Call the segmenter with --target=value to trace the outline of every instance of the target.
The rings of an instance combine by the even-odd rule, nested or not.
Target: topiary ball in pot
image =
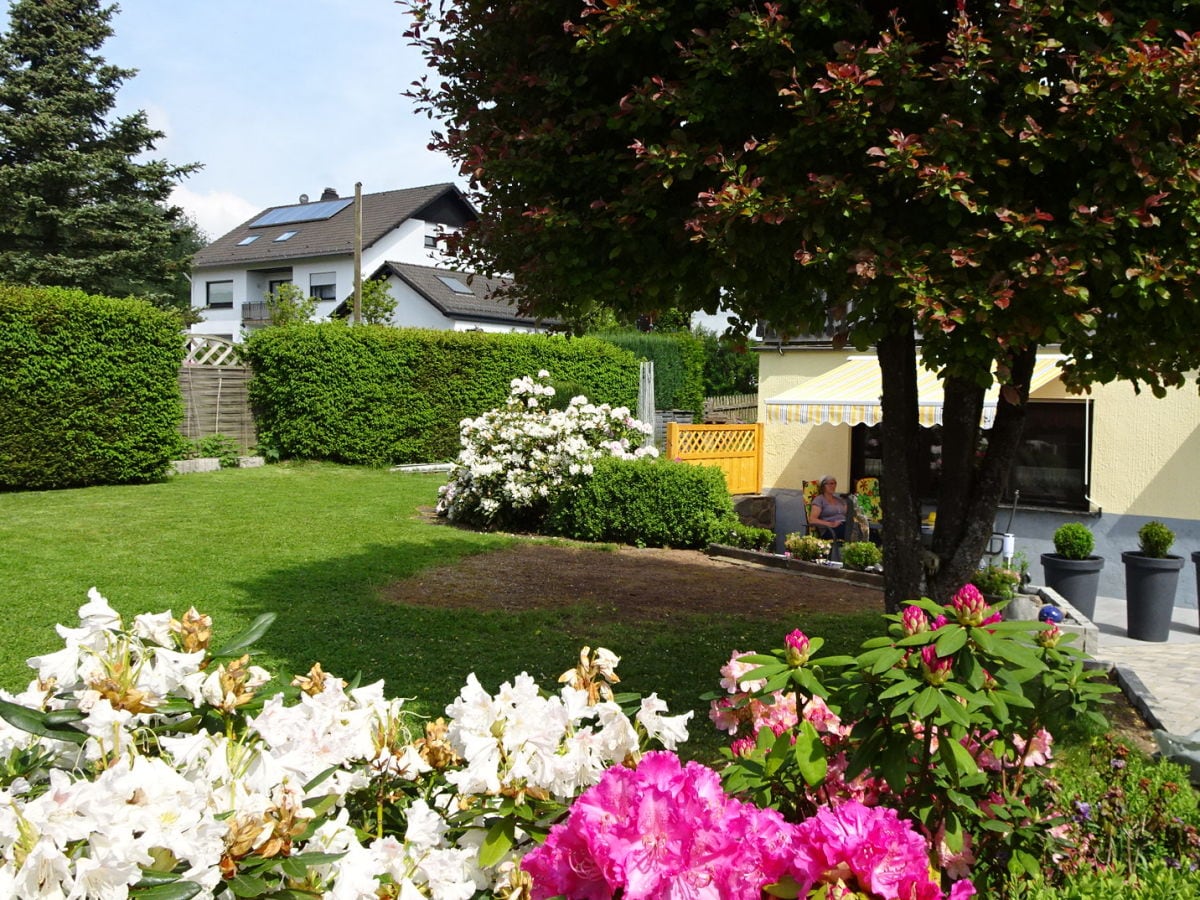
[[[1156,520],[1152,520],[1141,527],[1138,533],[1140,550],[1144,555],[1154,558],[1166,558],[1175,540],[1174,532],[1162,523]]]
[[[1088,559],[1093,553],[1095,542],[1091,530],[1081,523],[1075,522],[1069,522],[1062,525],[1054,532],[1053,541],[1056,553],[1067,559],[1076,560]]]

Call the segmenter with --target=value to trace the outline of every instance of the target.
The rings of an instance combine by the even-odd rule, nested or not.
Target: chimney
[[[321,196],[321,201],[326,201],[339,199],[336,189],[331,187],[326,187]]]

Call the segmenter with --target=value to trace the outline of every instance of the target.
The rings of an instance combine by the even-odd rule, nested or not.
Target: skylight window
[[[256,241],[261,235],[250,235],[245,237],[238,242],[237,246],[246,246]]]
[[[289,240],[297,234],[297,231],[292,230],[290,231],[285,231],[274,239],[274,242],[284,242]]]
[[[467,285],[457,278],[451,276],[437,275],[438,280],[455,293],[460,294],[473,295],[472,289]]]
[[[310,221],[322,221],[330,218],[340,212],[353,202],[353,198],[339,198],[339,199],[280,207],[266,212],[256,220],[250,223],[249,227],[261,227],[271,225],[289,224]]]

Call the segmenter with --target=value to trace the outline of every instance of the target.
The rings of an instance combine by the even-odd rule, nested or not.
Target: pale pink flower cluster
[[[720,686],[729,694],[710,703],[710,719],[718,729],[735,736],[746,727],[755,735],[763,727],[769,728],[777,735],[798,723],[795,694],[778,691],[766,698],[751,696],[765,685],[765,680],[747,680],[742,676],[758,667],[757,664],[744,662],[743,657],[754,655],[753,651],[735,651],[728,662],[721,668]]]
[[[566,821],[553,828],[545,844],[527,855],[521,866],[533,879],[533,900],[562,895],[580,900],[608,900],[619,893],[626,900],[691,897],[700,900],[759,900],[764,888],[787,877],[797,881],[801,897],[817,886],[828,886],[831,896],[867,896],[884,900],[941,900],[944,896],[931,869],[929,844],[892,810],[849,801],[798,824],[787,823],[773,810],[762,810],[725,795],[716,774],[694,762],[682,765],[672,753],[648,753],[635,771],[616,766],[575,802]],[[950,900],[962,900],[975,894],[969,881],[959,881],[950,892]]]

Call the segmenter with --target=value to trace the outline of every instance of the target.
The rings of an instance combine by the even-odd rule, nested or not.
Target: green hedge
[[[665,546],[683,548],[699,548],[728,531],[732,520],[736,519],[723,472],[715,467],[697,466],[665,460],[627,460],[605,458],[595,462],[593,474],[573,490],[563,491],[556,499],[546,521],[548,531],[581,540],[608,541],[645,546]]]
[[[326,323],[264,329],[251,335],[243,350],[254,370],[249,390],[256,417],[260,445],[272,455],[374,465],[452,460],[460,450],[459,422],[504,404],[513,378],[549,371],[553,380],[580,385],[594,402],[636,407],[639,365],[630,354],[597,339],[542,335],[439,331]]]
[[[97,297],[74,290],[0,285],[0,486],[43,489],[152,481],[163,477],[182,445],[178,428],[184,414],[178,380],[184,349],[178,318],[140,300]]]
[[[623,332],[607,332],[594,336],[630,351],[637,358],[653,361],[655,373],[655,408],[661,410],[674,409],[691,411],[699,417],[703,412],[705,395],[704,384],[705,347],[703,341],[688,332],[645,333],[637,331]]]

